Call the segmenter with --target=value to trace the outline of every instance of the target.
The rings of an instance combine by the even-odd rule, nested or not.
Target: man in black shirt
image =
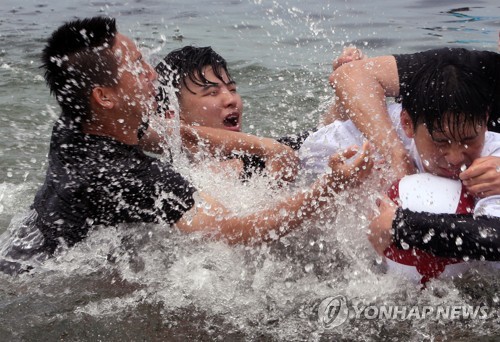
[[[165,222],[176,225],[183,232],[204,231],[216,238],[223,238],[232,243],[260,241],[285,234],[310,218],[341,190],[357,183],[369,173],[373,164],[366,144],[355,162],[347,165],[342,161],[357,154],[353,149],[332,157],[329,164],[333,172],[319,178],[308,191],[299,192],[269,208],[243,217],[231,215],[219,202],[201,191],[196,191],[184,177],[176,172],[170,164],[144,154],[138,146],[140,129],[150,113],[156,111],[156,72],[144,59],[133,41],[116,31],[115,19],[96,17],[66,23],[56,30],[49,39],[42,55],[47,83],[62,109],[62,114],[54,126],[50,145],[48,170],[44,184],[35,197],[31,213],[24,224],[1,246],[0,270],[7,273],[19,273],[48,258],[61,247],[70,247],[82,240],[94,226],[139,222]]]

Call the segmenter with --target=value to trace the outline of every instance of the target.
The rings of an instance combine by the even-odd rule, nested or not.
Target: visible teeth
[[[238,117],[236,116],[230,116],[232,117],[227,117],[224,121],[224,122],[226,125],[235,126],[238,124]]]
[[[467,168],[465,164],[463,164],[460,168],[461,172],[464,172]]]

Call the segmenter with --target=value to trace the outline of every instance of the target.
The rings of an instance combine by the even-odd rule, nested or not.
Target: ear
[[[111,109],[113,108],[115,104],[114,97],[110,89],[109,88],[101,87],[95,87],[92,91],[91,96],[94,102],[98,105],[106,109]]]
[[[401,112],[400,116],[400,120],[403,130],[408,138],[414,138],[415,132],[413,123],[409,114],[404,108]]]

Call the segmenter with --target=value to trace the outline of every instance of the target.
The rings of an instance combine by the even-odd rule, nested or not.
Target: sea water
[[[434,281],[426,290],[380,271],[379,260],[364,237],[376,193],[368,188],[378,180],[374,176],[364,189],[347,191],[320,219],[275,242],[253,246],[231,246],[196,235],[181,235],[173,226],[139,225],[95,229],[85,241],[31,273],[16,278],[0,275],[0,341],[79,340],[401,340],[476,340],[480,337],[500,335],[497,315],[489,315],[486,319],[421,316],[380,318],[374,312],[385,306],[432,307],[472,306],[493,309],[498,305],[498,273],[471,273],[453,281]],[[34,195],[44,178],[51,127],[60,110],[44,84],[39,57],[47,36],[61,23],[79,17],[106,15],[116,17],[120,31],[134,38],[153,64],[173,49],[190,44],[201,46],[210,45],[227,59],[244,101],[244,131],[273,138],[315,127],[333,94],[327,81],[333,58],[352,43],[370,56],[413,52],[436,47],[449,46],[496,51],[500,24],[500,10],[497,1],[359,1],[185,0],[181,1],[141,0],[128,2],[4,0],[0,5],[0,231],[15,227],[31,203]],[[243,185],[233,174],[213,173],[206,166],[189,170],[189,177],[197,187],[216,195],[221,202],[241,215],[265,208],[285,197],[290,189],[271,187],[267,180],[258,177]],[[339,325],[325,324],[325,303],[333,303],[328,298],[345,298],[351,307],[351,316]],[[370,308],[357,317],[353,308]]]

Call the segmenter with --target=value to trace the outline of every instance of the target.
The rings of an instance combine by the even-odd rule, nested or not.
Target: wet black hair
[[[434,63],[429,63],[418,70],[409,81],[408,93],[402,94],[402,107],[409,113],[415,130],[419,124],[425,124],[431,136],[434,131],[444,132],[447,125],[452,138],[460,140],[465,131],[466,127],[474,127],[487,124],[494,93],[490,83],[490,75],[486,75],[480,67],[475,67],[459,61],[444,58]]]
[[[155,68],[158,75],[158,80],[161,85],[157,95],[158,109],[159,112],[165,112],[168,108],[170,100],[164,88],[167,87],[172,87],[176,89],[176,94],[179,94],[178,90],[182,86],[192,93],[195,94],[187,85],[186,80],[189,79],[195,84],[202,86],[217,84],[206,79],[203,73],[205,67],[209,66],[213,69],[214,74],[220,81],[224,82],[223,75],[226,74],[230,82],[234,82],[228,70],[227,64],[226,60],[214,51],[210,46],[206,47],[185,46],[185,47],[170,52]]]
[[[111,86],[116,85],[117,61],[111,50],[114,44],[117,31],[115,19],[104,17],[95,17],[71,21],[64,24],[54,31],[43,50],[41,58],[43,63],[41,67],[45,69],[45,80],[51,92],[56,98],[63,111],[62,117],[68,119],[77,127],[81,127],[81,121],[90,113],[90,96],[93,88],[98,85],[103,86]]]

